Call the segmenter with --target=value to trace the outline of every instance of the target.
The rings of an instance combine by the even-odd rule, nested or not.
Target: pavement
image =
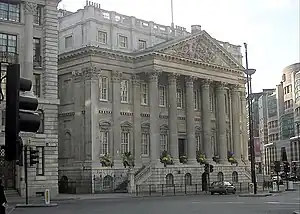
[[[205,194],[193,196],[161,197],[146,197],[142,198],[138,197],[131,197],[126,194],[126,196],[121,194],[117,197],[111,198],[116,194],[107,195],[103,195],[102,198],[94,198],[81,197],[77,195],[80,199],[66,200],[61,201],[57,207],[39,208],[17,208],[8,214],[54,214],[79,214],[83,213],[88,214],[92,214],[105,213],[116,214],[120,213],[125,214],[151,214],[155,213],[160,214],[215,214],[219,213],[226,214],[238,213],[249,214],[291,214],[300,208],[300,192],[298,191],[278,193],[268,197],[253,198],[245,197],[240,197],[237,195],[207,195]],[[112,196],[110,198],[106,196]]]

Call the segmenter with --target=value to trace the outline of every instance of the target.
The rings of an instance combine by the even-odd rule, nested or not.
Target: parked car
[[[225,194],[227,195],[229,193],[235,194],[236,193],[236,189],[232,183],[225,181],[221,182],[217,181],[218,182],[213,182],[209,187],[209,191],[211,194],[212,195],[216,193],[221,194]]]

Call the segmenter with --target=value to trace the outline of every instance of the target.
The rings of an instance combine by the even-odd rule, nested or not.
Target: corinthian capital
[[[140,82],[140,80],[139,75],[135,74],[134,73],[131,77],[132,83],[134,86],[138,86]]]
[[[241,86],[238,84],[230,84],[229,87],[230,88],[232,92],[239,92]]]
[[[193,87],[194,83],[194,81],[198,78],[194,76],[187,76],[186,75],[185,80],[186,87]]]
[[[37,4],[30,2],[25,2],[24,5],[24,10],[25,14],[36,14],[37,10]]]
[[[216,81],[217,90],[225,90],[226,88],[227,86],[228,88],[228,84],[226,82],[218,81],[217,83]]]
[[[212,83],[213,81],[211,79],[207,78],[205,79],[201,79],[201,83],[202,87],[209,87]]]
[[[112,82],[119,82],[121,78],[122,74],[120,71],[113,71],[112,74],[111,79],[112,77]]]
[[[153,71],[148,73],[149,77],[149,81],[151,82],[155,82],[153,81],[157,82],[159,79],[159,75],[160,77],[161,72],[157,71]]]
[[[175,73],[168,73],[168,80],[169,84],[176,84],[180,76],[179,74]]]

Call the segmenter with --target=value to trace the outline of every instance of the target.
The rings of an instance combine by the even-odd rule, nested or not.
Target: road
[[[220,213],[225,214],[239,213],[248,214],[292,214],[294,210],[300,209],[300,191],[294,192],[286,192],[267,197],[259,198],[246,198],[233,195],[209,195],[174,197],[136,198],[89,200],[81,200],[65,202],[61,202],[58,207],[48,208],[28,208],[24,209],[18,208],[12,214],[65,214],[97,214],[101,213],[118,214],[175,214],[216,214]]]

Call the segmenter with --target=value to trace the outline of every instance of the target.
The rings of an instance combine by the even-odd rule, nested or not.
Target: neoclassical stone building
[[[38,0],[6,1],[0,0],[0,60],[1,78],[5,75],[8,64],[20,63],[21,71],[21,76],[32,80],[33,85],[32,89],[39,102],[38,110],[41,120],[41,126],[37,133],[21,133],[23,143],[39,151],[39,164],[28,167],[28,176],[29,196],[36,196],[44,193],[45,189],[50,189],[52,197],[58,194],[58,109],[59,105],[58,92],[57,57],[58,59],[58,27],[57,6],[60,0]],[[1,122],[0,127],[0,175],[4,186],[8,195],[17,194],[16,189],[20,195],[25,196],[24,167],[17,166],[15,162],[9,162],[5,161],[5,151],[3,147],[5,143],[5,99],[0,105]],[[2,90],[5,95],[5,81],[2,81]]]
[[[173,183],[184,183],[185,174],[189,173],[193,184],[202,184],[204,167],[196,162],[196,150],[205,155],[207,161],[214,165],[214,171],[211,175],[211,180],[216,180],[218,176],[231,182],[233,172],[238,174],[239,182],[248,181],[250,177],[247,160],[242,161],[242,157],[248,157],[248,143],[246,114],[245,81],[241,60],[232,55],[204,30],[199,30],[192,34],[158,44],[146,49],[129,53],[92,46],[83,47],[59,55],[59,86],[61,103],[59,117],[59,167],[59,177],[78,182],[77,188],[81,188],[84,180],[85,184],[79,191],[100,191],[105,188],[103,183],[107,177],[120,177],[119,183],[127,178],[128,170],[122,166],[122,153],[131,151],[135,161],[133,184],[165,184],[167,175],[172,174]],[[163,166],[160,162],[161,152],[167,150],[174,160],[174,165]],[[100,163],[100,157],[108,153],[115,164],[111,167],[102,167]],[[233,152],[239,164],[238,166],[231,165],[227,159],[228,151]],[[178,161],[182,155],[187,155],[188,162],[183,164]],[[218,165],[213,161],[213,157],[220,157]]]

